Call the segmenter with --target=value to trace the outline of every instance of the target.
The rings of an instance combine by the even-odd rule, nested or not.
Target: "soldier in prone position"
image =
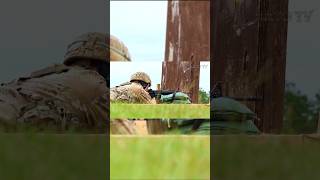
[[[38,130],[45,130],[64,131],[68,130],[97,132],[102,133],[106,132],[109,105],[109,89],[106,82],[109,81],[108,70],[109,60],[107,56],[110,48],[110,60],[117,60],[120,51],[114,52],[113,49],[124,46],[116,39],[112,37],[109,46],[107,35],[102,33],[86,33],[76,38],[74,42],[69,45],[65,56],[64,63],[55,65],[33,72],[28,76],[19,78],[11,82],[1,85],[0,90],[0,119],[1,127],[5,130],[16,130],[20,125],[34,128]]]
[[[147,74],[143,72],[136,72],[131,76],[130,81],[122,84],[113,88],[111,88],[110,93],[110,98],[111,102],[116,102],[134,103],[143,104],[152,104],[156,103],[154,101],[149,94],[148,91],[151,85],[151,80],[148,74]]]
[[[111,102],[131,103],[142,104],[156,104],[156,103],[155,99],[152,99],[148,92],[148,91],[151,86],[151,80],[148,74],[147,74],[143,72],[136,72],[131,76],[130,81],[122,84],[113,88],[111,88],[110,93],[110,98]],[[146,121],[144,120],[138,120],[136,121],[132,121],[132,126],[134,126],[136,130],[135,133],[138,134],[146,134],[148,133],[146,127],[147,129]]]

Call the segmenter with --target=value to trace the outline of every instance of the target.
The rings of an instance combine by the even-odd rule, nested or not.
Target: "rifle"
[[[160,99],[161,97],[161,95],[166,95],[173,94],[174,92],[174,94],[178,91],[168,90],[155,90],[149,89],[148,92],[152,99],[153,98]]]

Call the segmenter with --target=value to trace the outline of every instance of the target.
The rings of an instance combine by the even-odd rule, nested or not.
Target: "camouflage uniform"
[[[151,98],[149,94],[141,84],[134,81],[142,81],[150,86],[151,85],[151,81],[148,75],[142,72],[138,72],[134,74],[133,74],[130,80],[132,82],[128,82],[115,87],[110,89],[110,98],[111,102],[131,103],[144,104],[156,104],[155,100]],[[130,126],[134,127],[135,129],[139,129],[139,133],[138,131],[133,132],[136,134],[143,134],[147,133],[146,127],[145,123],[147,123],[143,120],[138,120],[140,121],[139,123],[135,123],[134,121],[129,122]],[[145,132],[141,132],[141,130],[144,131]]]
[[[0,98],[1,103],[0,114],[1,121],[7,125],[23,124],[42,129],[62,130],[61,131],[73,129],[76,130],[91,130],[97,132],[105,132],[106,128],[106,118],[108,115],[108,89],[104,78],[94,71],[79,67],[70,67],[63,65],[55,65],[31,74],[30,76],[20,78],[17,80],[2,86]]]
[[[121,41],[115,37],[114,36],[110,36],[110,61],[131,61],[131,57],[127,47]],[[136,133],[133,122],[130,121],[126,119],[112,119],[110,122],[110,126],[111,134],[136,134]]]
[[[152,104],[154,103],[149,94],[143,88],[140,84],[133,82],[129,82],[127,83],[126,83],[116,87],[110,89],[110,98],[111,102],[115,102],[113,101],[120,102],[132,103],[145,104]]]
[[[84,130],[92,132],[106,132],[107,126],[106,119],[108,116],[108,103],[109,99],[108,88],[106,82],[106,78],[93,69],[88,67],[83,67],[73,64],[79,60],[92,61],[99,62],[107,67],[107,43],[106,35],[99,33],[88,33],[78,37],[73,43],[69,45],[65,58],[64,64],[60,64],[51,66],[32,73],[28,76],[19,78],[11,82],[1,85],[0,92],[0,121],[5,129],[15,128],[23,126],[35,128],[41,130],[61,130],[61,131],[73,129],[82,131]]]
[[[32,73],[28,76],[19,78],[9,83],[2,84],[0,88],[0,123],[5,130],[15,129],[20,126],[42,130],[47,130],[62,131],[72,129],[83,131],[98,132],[106,132],[108,124],[109,108],[109,90],[106,81],[108,77],[107,73],[108,61],[108,52],[110,52],[110,61],[122,61],[121,57],[127,60],[130,56],[122,42],[111,35],[109,45],[107,35],[100,33],[87,33],[77,38],[74,42],[69,45],[65,57],[64,64],[60,64],[51,66]],[[111,131],[115,131],[118,129],[126,129],[123,133],[132,133],[133,131],[125,120],[115,126],[111,125]],[[75,64],[80,61],[88,63],[100,63],[104,65],[105,69],[98,73],[99,69],[93,69],[87,66]]]

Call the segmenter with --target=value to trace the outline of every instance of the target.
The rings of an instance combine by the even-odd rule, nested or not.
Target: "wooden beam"
[[[210,1],[168,1],[167,29],[165,53],[165,60],[163,72],[162,87],[172,89],[186,89],[191,98],[194,103],[198,102],[199,81],[200,65],[200,61],[209,61],[210,57],[209,55],[210,45],[209,37],[210,35],[210,7],[209,5]],[[179,78],[175,77],[183,73],[187,73],[189,74]],[[173,67],[168,64],[172,62],[178,66]],[[189,67],[188,72],[184,72],[186,69],[185,65]]]
[[[245,97],[261,97],[262,101],[245,102],[249,108],[256,112],[261,121],[255,122],[263,132],[279,133],[282,127],[283,111],[283,104],[285,81],[286,48],[287,38],[288,10],[288,0],[279,1],[275,0],[248,0],[244,1],[232,0],[213,0],[211,6],[212,19],[211,50],[213,61],[211,68],[211,88],[217,83],[222,81],[222,93],[224,96]]]

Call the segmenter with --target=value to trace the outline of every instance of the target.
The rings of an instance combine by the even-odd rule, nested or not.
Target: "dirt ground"
[[[135,122],[134,120],[134,124],[137,134],[140,135],[146,135],[148,134],[146,122],[145,120],[136,120]]]

